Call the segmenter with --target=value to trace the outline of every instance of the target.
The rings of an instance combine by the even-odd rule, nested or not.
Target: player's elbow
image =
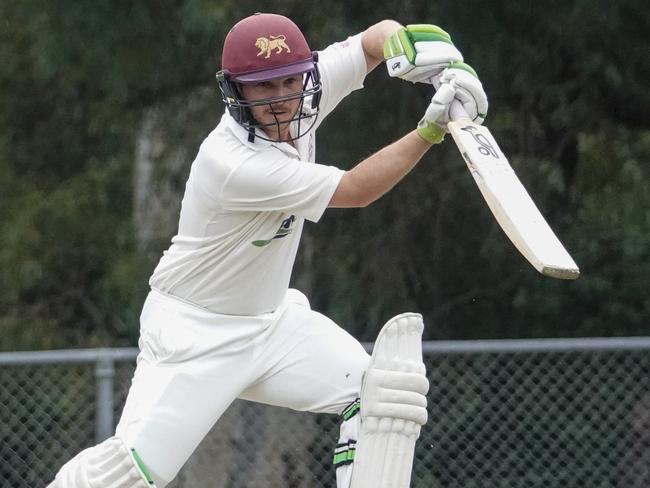
[[[364,198],[366,199],[362,199],[358,200],[355,206],[357,208],[364,208],[368,206],[376,200],[376,198]]]

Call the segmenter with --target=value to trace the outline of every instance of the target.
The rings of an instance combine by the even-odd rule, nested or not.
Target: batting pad
[[[369,365],[363,380],[361,395],[361,424],[353,468],[351,488],[409,488],[415,444],[419,436],[421,426],[427,422],[426,396],[429,386],[422,360],[422,341],[423,323],[421,315],[413,313],[404,313],[393,318],[384,325],[377,338]]]
[[[117,437],[111,437],[103,442],[81,452],[62,467],[55,479],[47,488],[156,488],[154,483],[135,450],[129,450],[121,439]]]

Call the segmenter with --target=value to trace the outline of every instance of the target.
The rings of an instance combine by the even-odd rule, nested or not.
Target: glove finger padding
[[[418,134],[424,139],[433,144],[441,143],[447,131],[446,126],[449,121],[449,109],[452,102],[456,96],[456,86],[452,83],[446,83],[439,86],[431,101],[427,109],[424,116],[420,121],[417,127]]]
[[[451,102],[457,97],[457,92],[455,84],[443,84],[435,93],[430,104],[425,113],[425,118],[429,122],[434,123],[446,129],[446,126],[449,121],[449,110]]]
[[[452,66],[444,70],[434,82],[434,86],[438,85],[441,88],[446,85],[453,85],[455,88],[455,98],[459,100],[468,115],[475,123],[480,124],[484,121],[488,110],[488,103],[487,96],[483,88],[482,84],[472,67],[464,63],[454,63]]]
[[[384,56],[390,77],[399,77],[408,81],[431,83],[431,78],[439,73],[453,62],[461,62],[463,58],[461,53],[453,44],[449,35],[443,30],[435,25],[421,24],[415,24],[400,28],[384,43]]]

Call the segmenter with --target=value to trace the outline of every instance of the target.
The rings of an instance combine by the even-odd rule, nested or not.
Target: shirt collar
[[[262,151],[272,146],[277,148],[283,152],[293,156],[299,156],[298,151],[291,144],[284,142],[275,142],[269,141],[256,137],[253,142],[249,142],[249,134],[248,130],[241,126],[230,114],[226,109],[222,118],[228,128],[235,137],[243,144],[256,151]]]

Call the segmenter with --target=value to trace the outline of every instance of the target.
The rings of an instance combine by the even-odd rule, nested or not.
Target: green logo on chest
[[[269,239],[256,240],[251,243],[257,247],[263,247],[271,243],[275,239],[279,239],[285,237],[290,234],[293,230],[293,225],[295,221],[295,216],[291,215],[288,219],[283,220],[279,228],[276,232],[274,236]]]

